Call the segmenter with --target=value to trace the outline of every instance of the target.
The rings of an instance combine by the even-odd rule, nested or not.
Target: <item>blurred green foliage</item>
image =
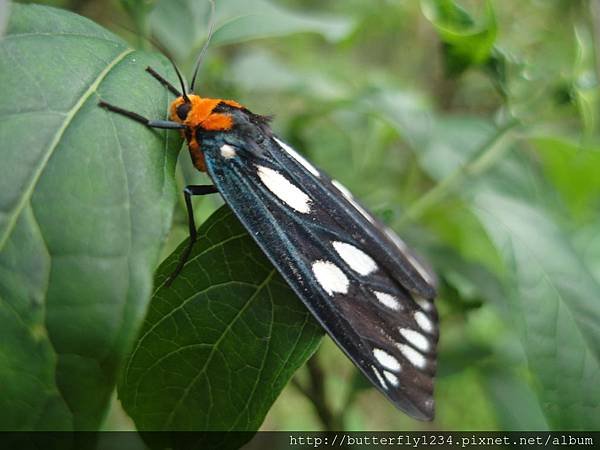
[[[325,402],[336,423],[349,430],[434,429],[461,430],[596,429],[600,428],[600,198],[600,143],[598,132],[600,49],[600,13],[592,0],[382,1],[217,0],[216,32],[197,85],[201,95],[236,99],[258,113],[275,115],[274,129],[320,167],[337,177],[429,259],[439,275],[440,293],[437,303],[441,316],[440,364],[436,392],[437,416],[433,423],[419,423],[397,412],[383,397],[363,383],[354,368],[330,341],[326,341],[310,364],[324,373]],[[136,45],[152,46],[129,29],[156,39],[188,74],[206,37],[208,8],[206,2],[186,0],[131,1],[57,0],[46,2],[90,17]],[[310,368],[303,368],[275,403],[263,425],[264,430],[320,429],[328,426],[303,391],[311,387]],[[187,234],[183,204],[179,205],[164,256]],[[186,152],[182,152],[177,173],[179,183],[208,181],[193,169]],[[199,223],[220,205],[218,198],[198,200]],[[129,427],[115,406],[106,427]]]

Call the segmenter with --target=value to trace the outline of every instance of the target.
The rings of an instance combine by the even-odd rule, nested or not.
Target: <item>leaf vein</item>
[[[265,288],[276,273],[274,268],[257,287],[256,290],[228,325],[214,345],[203,367],[196,376],[192,379],[175,405],[166,420],[164,429],[168,429],[172,422],[178,409],[187,397],[192,386],[194,385],[201,375],[205,373],[207,367],[210,363],[221,342],[231,330],[233,326],[242,315],[250,306],[259,293]]]
[[[2,248],[15,225],[17,218],[27,202],[32,196],[34,189],[50,158],[53,154],[70,124],[77,113],[94,92],[102,81],[113,68],[129,54],[133,52],[133,49],[126,49],[119,54],[103,69],[92,83],[66,115],[63,123],[58,129],[46,152],[42,156],[39,164],[31,177],[29,184],[24,190],[20,198],[14,208],[8,215],[8,221],[5,229],[0,237],[0,249]]]

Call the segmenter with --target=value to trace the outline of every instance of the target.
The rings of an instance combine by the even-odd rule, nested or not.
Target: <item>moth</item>
[[[273,133],[268,118],[254,113],[236,101],[203,97],[193,93],[199,65],[198,61],[188,90],[180,72],[175,68],[181,87],[181,91],[150,67],[145,70],[177,97],[172,101],[168,119],[153,120],[103,101],[98,104],[109,111],[120,114],[151,128],[180,130],[187,143],[194,166],[212,179],[213,185],[189,185],[184,191],[189,223],[189,242],[171,279],[181,270],[196,240],[196,228],[191,200],[192,196],[219,193],[271,262],[329,335],[377,389],[398,408],[416,419],[432,420],[434,416],[433,386],[436,369],[436,349],[439,333],[437,312],[433,301],[436,295],[435,276],[395,233],[373,215],[340,183],[315,166]]]

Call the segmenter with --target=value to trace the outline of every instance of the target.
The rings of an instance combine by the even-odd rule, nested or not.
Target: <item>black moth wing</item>
[[[264,119],[245,110],[232,108],[226,111],[234,116],[234,128],[226,132],[197,132],[205,157],[208,174],[227,203],[274,265],[328,333],[371,382],[400,409],[418,419],[431,420],[434,414],[433,383],[436,367],[436,348],[438,337],[437,315],[433,301],[435,292],[433,276],[406,247],[398,237],[370,215],[343,186],[315,168],[286,144],[274,137]]]

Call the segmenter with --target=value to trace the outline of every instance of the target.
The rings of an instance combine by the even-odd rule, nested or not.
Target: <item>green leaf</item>
[[[600,151],[598,147],[585,147],[566,139],[558,137],[547,136],[535,138],[533,142],[538,151],[546,176],[550,179],[564,200],[565,206],[569,208],[574,218],[580,221],[591,220],[597,218],[597,202],[600,195]]]
[[[254,431],[258,429],[271,405],[299,366],[303,364],[317,348],[323,332],[231,212],[225,205],[200,227],[198,240],[188,263],[170,288],[163,283],[173,270],[187,241],[159,267],[157,278],[157,287],[142,332],[126,367],[119,389],[122,403],[140,430],[221,430]]]
[[[531,388],[523,378],[504,367],[495,364],[484,369],[482,378],[493,401],[494,407],[502,430],[522,431],[539,430],[537,431],[548,430],[548,425],[535,395]]]
[[[317,98],[323,105],[327,102],[346,98],[348,94],[344,85],[339,81],[329,77],[316,67],[309,70],[299,70],[291,66],[284,61],[276,58],[273,54],[263,50],[256,50],[248,49],[231,63],[227,76],[235,86],[253,94],[263,96],[282,95],[291,101],[299,95],[303,98]],[[303,119],[295,116],[299,121]]]
[[[596,220],[589,223],[577,230],[575,235],[573,237],[574,246],[578,254],[582,255],[585,264],[589,269],[593,277],[600,283],[600,224],[596,216]]]
[[[450,76],[457,76],[470,67],[483,64],[488,61],[492,54],[497,33],[497,26],[494,11],[490,1],[486,1],[486,19],[478,25],[466,11],[456,4],[455,0],[422,0],[422,8],[425,16],[435,28],[444,47],[445,53],[445,64],[447,72]]]
[[[476,169],[463,173],[462,183],[452,187],[455,193],[464,198],[487,232],[504,262],[502,274],[508,298],[511,326],[521,339],[533,381],[533,387],[548,425],[552,429],[594,429],[599,426],[600,390],[600,307],[597,301],[600,286],[585,261],[572,245],[569,230],[562,227],[561,208],[555,204],[556,192],[539,174],[522,149],[516,146],[485,173]],[[480,147],[494,132],[493,128],[479,120],[465,118],[460,122],[444,120],[432,127],[432,137],[420,162],[435,179],[446,180],[459,168],[470,164],[473,158],[480,159],[491,150]],[[564,181],[580,177],[578,164],[562,165]]]
[[[149,14],[154,7],[157,0],[121,0],[120,3],[132,20],[135,25],[135,29],[137,33],[142,39],[147,37],[149,33]]]
[[[231,43],[244,41],[252,39],[287,35],[302,32],[311,32],[320,34],[329,41],[339,41],[348,35],[352,29],[353,23],[348,19],[335,16],[317,16],[287,9],[277,6],[272,2],[265,0],[257,0],[250,2],[243,0],[224,0],[219,3],[220,14],[227,19],[215,36],[215,43]]]
[[[371,113],[382,117],[391,123],[392,125],[407,143],[411,145],[415,151],[421,151],[421,149],[428,141],[431,138],[432,116],[431,108],[423,96],[410,91],[386,88],[379,90],[370,93],[362,99],[362,107]]]
[[[216,6],[216,15],[215,32],[212,44],[231,44],[255,39],[288,35],[301,32],[312,32],[320,34],[330,41],[337,41],[348,35],[354,26],[349,19],[333,16],[315,16],[286,9],[266,0],[220,0]],[[179,59],[184,59],[191,54],[195,54],[202,45],[206,37],[210,6],[208,1],[190,0],[160,0],[151,16],[152,30],[164,45]]]
[[[537,381],[537,393],[547,421],[553,429],[596,429],[600,424],[600,338],[600,308],[597,297],[600,287],[569,242],[567,233],[559,228],[543,210],[520,199],[492,190],[480,190],[476,196],[474,205],[482,222],[501,253],[510,271],[508,281],[512,287],[510,300],[531,369]]]
[[[180,141],[176,135],[154,131],[97,107],[101,98],[150,117],[164,118],[170,100],[165,89],[143,71],[150,64],[173,80],[173,72],[163,57],[134,51],[115,36],[84,18],[54,8],[14,4],[6,36],[0,43],[0,84],[6,94],[0,97],[0,139],[2,143],[2,164],[0,168],[0,317],[0,410],[12,412],[1,422],[4,429],[95,429],[99,426],[115,382],[117,371],[135,336],[151,292],[152,274],[170,223],[174,199],[174,165]]]

